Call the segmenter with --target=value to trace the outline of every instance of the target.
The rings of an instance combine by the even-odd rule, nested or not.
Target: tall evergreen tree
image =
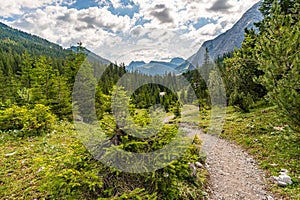
[[[293,122],[296,126],[300,124],[300,68],[300,55],[299,51],[300,43],[300,34],[299,30],[300,24],[299,20],[294,20],[293,14],[284,14],[280,5],[275,3],[269,20],[265,22],[268,29],[262,32],[256,45],[256,55],[259,67],[264,73],[260,78],[261,83],[265,86],[268,91],[269,100],[279,106],[279,107],[288,118],[290,122]],[[294,9],[299,9],[299,3],[295,3],[294,5],[288,5],[288,7],[294,6]]]

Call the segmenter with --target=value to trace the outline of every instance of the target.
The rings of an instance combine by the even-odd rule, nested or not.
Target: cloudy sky
[[[83,45],[101,56],[108,59],[113,62],[125,62],[126,64],[132,60],[142,60],[146,61],[153,60],[168,60],[174,57],[182,57],[186,59],[198,50],[203,42],[213,38],[229,29],[242,15],[247,10],[259,0],[167,0],[163,1],[155,0],[29,0],[2,0],[0,3],[0,21],[11,26],[42,37],[59,44],[66,48],[76,44],[77,42],[82,41]]]

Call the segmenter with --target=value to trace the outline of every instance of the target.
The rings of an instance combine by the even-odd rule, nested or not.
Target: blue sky
[[[30,0],[11,0],[9,1],[0,1],[0,20],[5,23],[13,27],[38,35],[51,41],[59,44],[66,48],[76,44],[78,41],[82,41],[83,45],[101,56],[113,61],[129,63],[132,60],[142,60],[146,61],[155,60],[167,60],[179,56],[186,59],[198,50],[203,42],[213,38],[229,29],[242,15],[247,10],[259,0],[168,0],[164,1],[154,0]]]

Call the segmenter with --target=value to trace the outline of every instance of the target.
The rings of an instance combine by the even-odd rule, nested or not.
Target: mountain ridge
[[[65,50],[59,45],[51,42],[45,39],[40,37],[11,27],[1,22],[0,23],[0,39],[2,48],[8,51],[10,50],[17,53],[23,53],[27,52],[33,55],[39,56],[40,55],[47,55],[57,57],[63,57],[67,54]]]
[[[254,28],[256,30],[255,23],[259,22],[264,18],[259,10],[261,0],[255,4],[243,14],[243,16],[234,24],[232,28],[223,33],[219,35],[215,38],[204,42],[197,52],[187,59],[190,62],[195,66],[201,67],[204,61],[204,57],[207,47],[211,60],[215,60],[218,56],[222,56],[227,53],[233,52],[235,48],[240,48],[244,39],[245,29],[249,29]]]
[[[133,61],[128,65],[126,66],[126,70],[130,71],[131,72],[137,71],[137,72],[149,75],[164,75],[168,73],[179,74],[189,70],[195,69],[195,67],[190,63],[182,58],[176,57],[167,62],[163,61],[151,61],[148,63],[143,62],[145,61]]]
[[[69,47],[71,48],[64,48],[58,44],[51,42],[46,39],[41,37],[9,26],[1,22],[0,23],[0,43],[2,50],[8,51],[12,51],[21,54],[27,52],[35,56],[47,56],[61,58],[65,58],[67,55],[69,50],[76,53],[79,47],[74,46]],[[93,59],[98,61],[103,64],[108,64],[113,63],[108,60],[100,56],[84,47],[83,48],[83,52],[89,57]]]
[[[107,59],[104,58],[95,53],[84,47],[78,46],[71,46],[71,47],[67,49],[70,50],[74,52],[75,53],[79,53],[77,52],[83,53],[89,58],[92,60],[95,60],[102,64],[107,65],[111,64],[112,62]]]

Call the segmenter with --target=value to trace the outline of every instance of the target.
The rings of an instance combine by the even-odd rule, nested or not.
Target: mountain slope
[[[176,69],[177,65],[167,62],[151,61],[151,62],[137,68],[134,70],[144,74],[149,75],[164,75],[168,73],[176,73],[175,67]]]
[[[255,28],[254,24],[262,20],[263,17],[259,10],[260,2],[258,2],[244,14],[240,20],[230,29],[224,33],[215,38],[215,39],[204,42],[196,54],[192,55],[188,60],[195,66],[201,66],[204,61],[204,56],[207,48],[209,52],[211,59],[214,60],[219,56],[223,56],[226,53],[232,52],[236,48],[240,48],[244,39],[245,29],[248,28],[248,29]]]
[[[196,67],[194,65],[187,61],[185,61],[182,63],[177,67],[176,66],[176,70],[180,73],[183,73],[188,71],[196,69]]]
[[[144,61],[132,61],[127,67],[126,65],[126,70],[131,71],[136,71],[137,68],[141,67],[146,64]]]
[[[97,61],[97,62],[102,64],[107,65],[111,63],[112,63],[112,62],[96,54],[84,47],[74,46],[73,46],[68,49],[68,50],[72,50],[75,53],[83,53],[87,55],[90,61]]]
[[[186,61],[182,58],[177,57],[175,58],[174,58],[169,62],[176,65],[180,65]]]
[[[63,49],[60,45],[50,42],[47,40],[42,38],[10,27],[0,22],[0,50],[8,53],[12,52],[20,55],[27,52],[32,55],[37,56],[46,56],[54,58],[65,58],[68,54],[71,49],[74,53],[78,52],[78,47],[72,47],[68,49]],[[102,64],[110,64],[111,62],[101,57],[87,49],[83,47],[83,53],[85,53],[90,59],[95,60]]]
[[[44,56],[55,57],[64,57],[67,55],[67,51],[65,50],[60,46],[54,43],[50,42],[45,39],[39,37],[10,27],[0,22],[0,46],[2,50],[8,52],[10,51],[15,53],[20,54],[24,53],[26,51],[30,54],[37,56],[44,55]]]

